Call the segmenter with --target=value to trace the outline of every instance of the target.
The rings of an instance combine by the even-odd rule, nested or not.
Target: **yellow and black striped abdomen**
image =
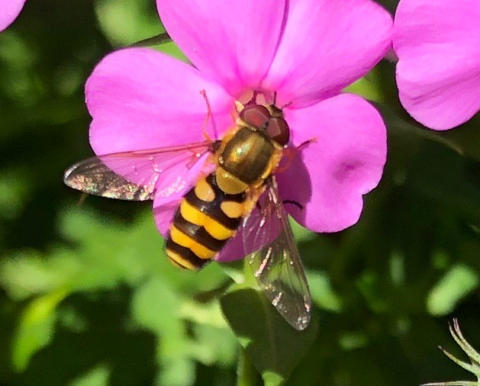
[[[246,202],[247,194],[243,192],[238,194],[226,194],[217,186],[215,172],[199,180],[195,186],[185,196],[175,214],[166,245],[167,256],[174,264],[183,268],[195,270],[200,268],[217,254],[234,234],[241,222]]]

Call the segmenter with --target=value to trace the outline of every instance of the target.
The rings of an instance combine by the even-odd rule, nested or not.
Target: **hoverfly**
[[[174,147],[117,153],[90,158],[73,165],[65,172],[64,183],[70,187],[91,194],[111,198],[129,200],[151,200],[158,195],[168,196],[169,192],[177,192],[180,187],[163,182],[161,177],[167,175],[174,166],[182,163],[187,165],[187,172],[196,174],[193,187],[183,196],[172,220],[166,244],[166,254],[173,264],[185,269],[198,269],[214,258],[238,231],[241,235],[245,254],[261,287],[269,300],[288,323],[298,330],[304,330],[309,324],[312,299],[304,271],[284,206],[278,190],[275,173],[286,150],[290,134],[288,125],[283,116],[282,110],[273,104],[257,104],[255,95],[248,104],[237,106],[238,117],[234,126],[220,140],[211,140]],[[199,169],[205,161],[213,164],[213,171],[205,175]]]

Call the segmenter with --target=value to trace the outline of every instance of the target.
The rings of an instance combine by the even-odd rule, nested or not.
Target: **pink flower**
[[[97,155],[189,143],[203,140],[202,129],[207,111],[205,101],[200,92],[205,89],[212,111],[209,130],[214,123],[220,135],[233,126],[234,101],[252,90],[258,90],[268,95],[277,92],[277,105],[285,106],[284,113],[291,129],[291,145],[296,146],[313,138],[317,139],[301,150],[289,169],[277,175],[281,196],[287,200],[294,200],[303,205],[303,211],[292,204],[286,209],[299,222],[315,232],[339,231],[356,223],[362,210],[362,196],[375,187],[380,180],[386,159],[386,131],[380,113],[361,97],[341,92],[343,88],[364,75],[383,57],[390,47],[391,17],[382,7],[369,0],[231,0],[157,0],[157,6],[167,31],[194,65],[189,65],[150,49],[133,48],[117,51],[104,58],[96,67],[86,85],[87,106],[93,119],[90,129],[90,144]],[[179,200],[199,176],[200,170],[187,170],[185,161],[161,178],[153,205],[156,222],[160,232],[166,234]],[[227,260],[244,257],[237,236],[222,251],[220,259]],[[168,187],[169,195],[163,194],[164,187]]]
[[[463,123],[472,117],[480,108],[480,2],[476,0],[400,0],[395,18],[393,44],[399,60],[397,67],[397,80],[401,101],[406,110],[418,121],[434,130],[447,130]]]
[[[25,0],[0,0],[0,31],[2,31],[8,27],[16,18],[22,9],[25,2]]]

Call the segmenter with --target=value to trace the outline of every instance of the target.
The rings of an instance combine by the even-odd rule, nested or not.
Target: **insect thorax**
[[[246,126],[240,126],[236,130],[231,138],[226,141],[218,153],[218,167],[216,173],[217,181],[219,185],[224,191],[232,194],[242,192],[252,186],[260,186],[263,182],[271,173],[276,164],[273,160],[277,158],[278,150],[271,139],[262,130],[256,130]]]

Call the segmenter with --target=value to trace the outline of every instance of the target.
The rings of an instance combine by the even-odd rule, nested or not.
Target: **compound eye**
[[[242,120],[246,123],[256,128],[264,128],[270,118],[270,114],[266,107],[260,105],[254,104],[246,105],[239,115]]]
[[[270,138],[282,146],[288,145],[290,135],[289,131],[289,127],[287,123],[284,118],[280,117],[272,117],[269,121],[266,131]]]

